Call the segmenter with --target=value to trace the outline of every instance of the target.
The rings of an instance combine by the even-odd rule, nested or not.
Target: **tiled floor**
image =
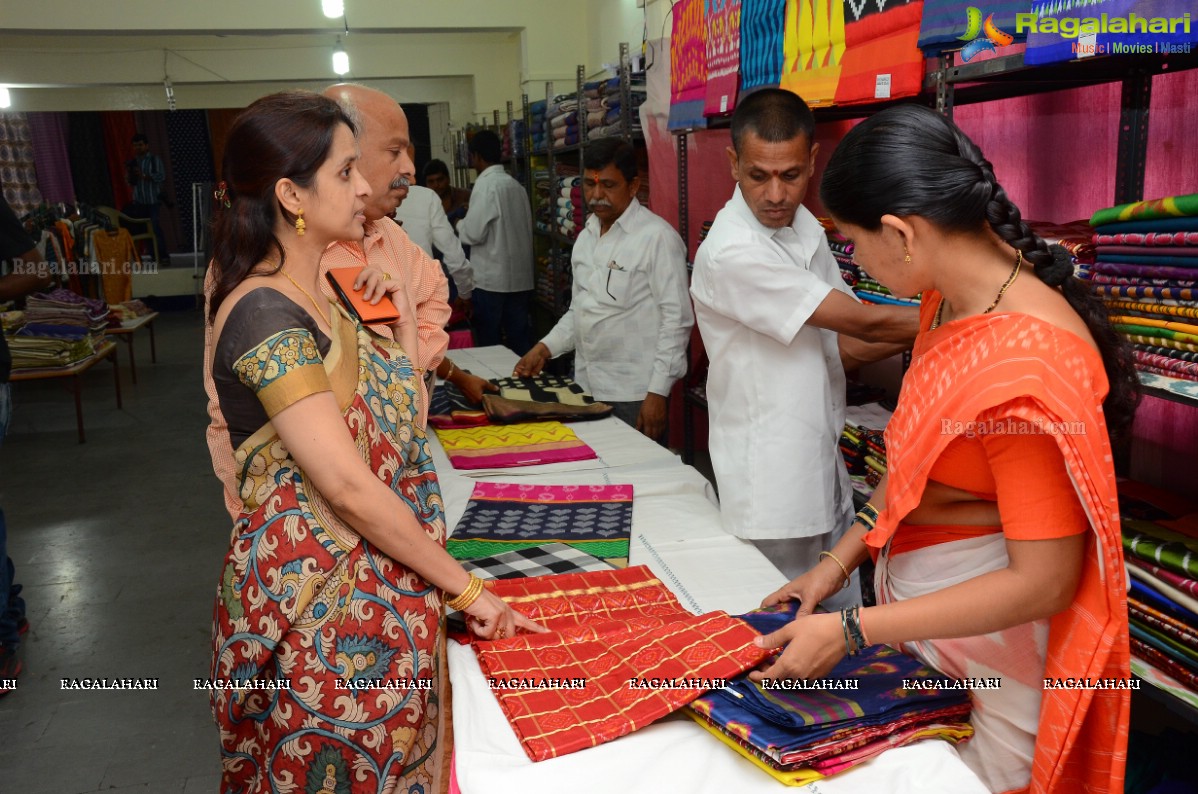
[[[203,438],[207,421],[201,380],[202,324],[199,312],[169,312],[156,321],[158,364],[150,364],[148,338],[136,338],[139,385],[130,382],[124,345],[120,347],[124,409],[117,412],[110,368],[101,363],[84,378],[87,444],[77,444],[72,396],[55,380],[14,384],[14,415],[9,437],[0,449],[0,503],[7,517],[10,550],[27,604],[31,629],[21,649],[24,666],[17,690],[0,699],[0,792],[67,794],[95,791],[212,794],[219,789],[219,746],[204,692],[192,689],[192,679],[207,675],[212,597],[229,528]],[[61,678],[158,678],[157,692],[62,690]]]

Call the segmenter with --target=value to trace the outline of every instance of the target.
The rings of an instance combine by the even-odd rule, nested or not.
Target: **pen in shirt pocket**
[[[609,296],[613,300],[617,300],[616,296],[612,294],[610,288],[612,273],[617,270],[624,271],[624,267],[616,262],[615,260],[610,260],[607,266],[608,272],[607,282],[605,288]]]

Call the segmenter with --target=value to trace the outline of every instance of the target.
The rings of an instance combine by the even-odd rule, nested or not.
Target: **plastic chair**
[[[99,205],[95,210],[108,218],[114,229],[123,227],[129,231],[136,248],[139,240],[147,240],[151,242],[155,262],[160,262],[159,249],[159,242],[154,232],[152,219],[148,218],[134,218],[113,208]],[[139,225],[145,230],[136,234],[130,224]]]

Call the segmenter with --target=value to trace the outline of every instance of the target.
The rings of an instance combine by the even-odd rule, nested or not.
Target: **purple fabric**
[[[68,132],[67,114],[63,112],[29,112],[27,116],[33,148],[33,157],[36,170],[38,187],[44,200],[49,203],[65,202],[73,203],[75,199],[75,190],[71,174],[70,161],[67,148]]]
[[[1136,276],[1149,279],[1170,279],[1193,280],[1195,276],[1195,268],[1126,264],[1098,262],[1091,266],[1092,272],[1122,276]]]

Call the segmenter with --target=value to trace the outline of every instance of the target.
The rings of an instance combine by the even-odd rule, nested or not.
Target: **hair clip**
[[[218,183],[217,188],[214,192],[214,197],[224,208],[231,208],[231,202],[228,195],[228,190],[226,181],[223,180]]]

